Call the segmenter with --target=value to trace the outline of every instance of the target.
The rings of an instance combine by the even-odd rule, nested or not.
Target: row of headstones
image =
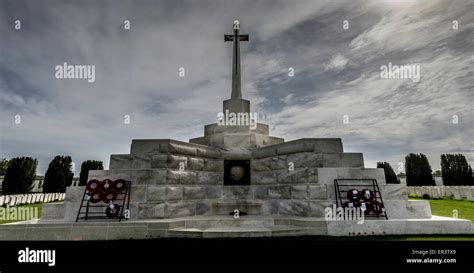
[[[474,186],[423,186],[419,187],[407,187],[408,194],[415,194],[419,197],[423,197],[426,193],[430,198],[435,199],[440,199],[444,197],[451,197],[456,200],[463,200],[464,198],[470,201],[474,201]]]
[[[60,201],[64,201],[65,197],[65,193],[36,193],[32,194],[28,194],[8,195],[0,195],[0,206],[9,206],[26,205],[38,203],[44,203]]]

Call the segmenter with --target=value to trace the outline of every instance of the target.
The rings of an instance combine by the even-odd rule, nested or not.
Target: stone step
[[[286,219],[276,218],[274,221],[275,225],[287,225],[300,227],[315,228],[325,228],[327,227],[327,223],[325,219],[323,218],[310,218],[304,219],[306,218],[291,219],[293,218]]]
[[[268,226],[268,227],[272,232],[272,236],[274,237],[293,236],[301,236],[308,235],[308,231],[306,228],[291,226],[276,225],[272,226]]]
[[[243,227],[260,226],[273,225],[275,221],[271,218],[265,218],[259,219],[242,217],[238,219],[234,219],[233,217],[229,216],[228,218],[210,219],[194,219],[185,221],[185,228],[193,228],[204,229],[214,227]]]
[[[244,212],[250,215],[258,215],[262,213],[262,208],[263,202],[256,200],[252,201],[246,200],[230,200],[228,201],[217,201],[212,204],[213,213],[216,215],[227,215],[237,209],[242,212]]]
[[[215,238],[235,238],[256,237],[287,236],[299,236],[307,234],[307,229],[305,228],[290,226],[283,226],[275,225],[259,226],[248,225],[244,226],[215,226],[203,229],[195,228],[179,228],[168,230],[168,236],[170,237]]]

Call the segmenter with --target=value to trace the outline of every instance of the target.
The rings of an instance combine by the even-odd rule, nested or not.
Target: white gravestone
[[[462,200],[462,197],[460,192],[459,187],[453,187],[452,189],[451,187],[451,192],[454,197],[455,200]]]
[[[446,190],[444,186],[442,186],[438,189],[440,189],[440,196],[441,198],[446,196]]]
[[[439,189],[438,187],[431,187],[430,192],[431,193],[430,196],[432,199],[438,199],[440,198]]]
[[[465,191],[465,196],[468,201],[474,201],[474,197],[473,194],[474,189],[468,188],[466,188]]]
[[[466,198],[468,197],[468,193],[469,187],[467,186],[462,186],[460,187],[459,187],[461,195],[462,198]]]

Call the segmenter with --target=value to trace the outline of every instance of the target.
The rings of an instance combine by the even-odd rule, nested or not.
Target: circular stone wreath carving
[[[232,179],[239,181],[244,177],[245,171],[243,167],[239,166],[233,166],[230,170],[230,174]]]

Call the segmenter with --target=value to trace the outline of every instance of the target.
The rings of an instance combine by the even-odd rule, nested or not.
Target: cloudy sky
[[[103,160],[107,169],[110,154],[128,153],[132,138],[170,138],[184,141],[203,135],[203,125],[214,122],[223,100],[229,98],[231,83],[231,44],[223,42],[223,34],[232,32],[232,21],[239,18],[242,31],[250,34],[250,42],[242,45],[242,88],[244,98],[251,100],[252,112],[258,112],[259,121],[270,124],[271,134],[290,140],[306,137],[341,137],[348,152],[363,152],[367,167],[375,167],[376,161],[388,161],[396,168],[408,152],[426,153],[434,170],[439,168],[439,156],[443,153],[463,153],[474,166],[474,2],[469,0],[451,1],[352,1],[280,1],[274,0],[250,1],[192,1],[158,0],[68,1],[0,0],[0,157],[31,156],[39,159],[39,174],[44,173],[50,160],[57,154],[71,155],[78,169],[82,161],[88,159]],[[55,66],[65,62],[70,64],[95,65],[96,81],[78,80],[55,79]],[[419,83],[409,79],[383,79],[380,74],[381,67],[390,63],[397,65],[418,65],[422,74]],[[131,21],[131,30],[124,30],[124,20]],[[178,77],[179,67],[185,68],[185,77]],[[21,30],[15,30],[15,20],[21,20]],[[21,124],[15,124],[15,115],[21,115]],[[124,115],[130,115],[130,124],[124,124]],[[294,78],[288,75],[289,68],[294,68]],[[453,21],[457,21],[459,28],[453,29]],[[349,25],[348,29],[343,28],[345,19]],[[452,123],[455,114],[459,123]],[[345,114],[350,122],[343,123]]]

